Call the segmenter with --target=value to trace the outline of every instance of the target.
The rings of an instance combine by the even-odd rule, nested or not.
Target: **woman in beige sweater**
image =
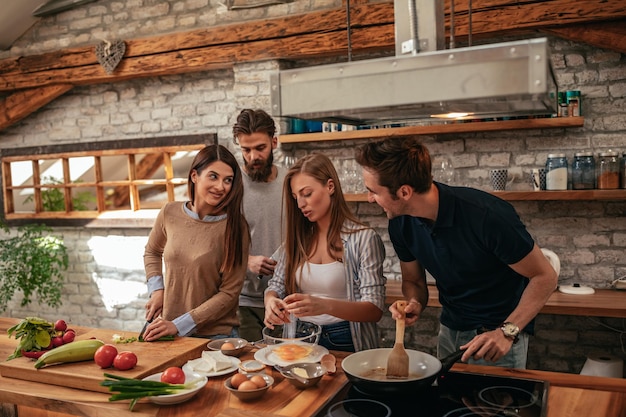
[[[188,177],[189,202],[168,202],[159,212],[145,249],[144,261],[150,299],[146,305],[146,319],[153,322],[147,327],[143,337],[148,342],[168,335],[191,336],[214,338],[237,336],[238,320],[237,316],[238,298],[245,274],[250,241],[248,225],[242,211],[243,186],[242,175],[236,159],[226,148],[220,145],[210,145],[201,150],[194,159]],[[161,271],[164,263],[165,274]]]

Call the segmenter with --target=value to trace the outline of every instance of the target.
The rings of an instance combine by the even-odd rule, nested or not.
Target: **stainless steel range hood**
[[[422,50],[441,44],[441,26],[427,27],[434,35],[424,38],[421,31],[418,38],[400,43],[399,38],[398,12],[396,9],[396,56],[281,71],[271,77],[272,115],[355,124],[374,124],[402,122],[450,113],[469,113],[466,119],[556,114],[556,85],[551,68],[547,38],[542,38],[452,49],[421,52],[412,51],[405,55],[398,55],[406,49],[406,43],[422,46]],[[396,0],[394,7],[399,8],[400,1]],[[432,0],[424,1],[433,4]]]

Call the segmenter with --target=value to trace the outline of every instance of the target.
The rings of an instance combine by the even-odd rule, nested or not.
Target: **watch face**
[[[503,332],[508,336],[513,336],[513,337],[518,335],[520,331],[518,327],[512,323],[504,323],[502,327]]]

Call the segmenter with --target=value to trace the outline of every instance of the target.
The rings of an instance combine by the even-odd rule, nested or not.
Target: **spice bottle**
[[[599,156],[597,172],[597,189],[616,189],[620,187],[620,172],[618,156],[618,152],[608,151],[606,152],[601,152]]]
[[[566,97],[568,109],[568,115],[576,117],[581,116],[582,112],[581,105],[581,96],[580,91],[576,90],[570,90],[566,92]]]
[[[596,177],[594,156],[592,152],[579,152],[581,153],[576,153],[573,161],[571,173],[572,177],[572,189],[593,189],[595,186],[595,181]]]
[[[566,157],[564,153],[556,153],[554,154],[549,154],[546,161],[546,190],[567,190],[568,178],[568,165]]]
[[[566,93],[567,92],[561,91],[558,92],[557,101],[557,117],[567,117],[568,114],[567,109],[567,105],[568,107]]]

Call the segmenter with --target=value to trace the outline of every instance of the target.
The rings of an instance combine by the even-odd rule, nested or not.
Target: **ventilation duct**
[[[416,0],[419,6],[413,9],[402,0],[395,0],[396,56],[390,57],[278,71],[270,77],[272,115],[362,125],[403,122],[451,113],[466,113],[468,119],[548,115],[556,112],[556,85],[551,68],[547,38],[541,38],[443,50],[444,38],[443,1]]]

